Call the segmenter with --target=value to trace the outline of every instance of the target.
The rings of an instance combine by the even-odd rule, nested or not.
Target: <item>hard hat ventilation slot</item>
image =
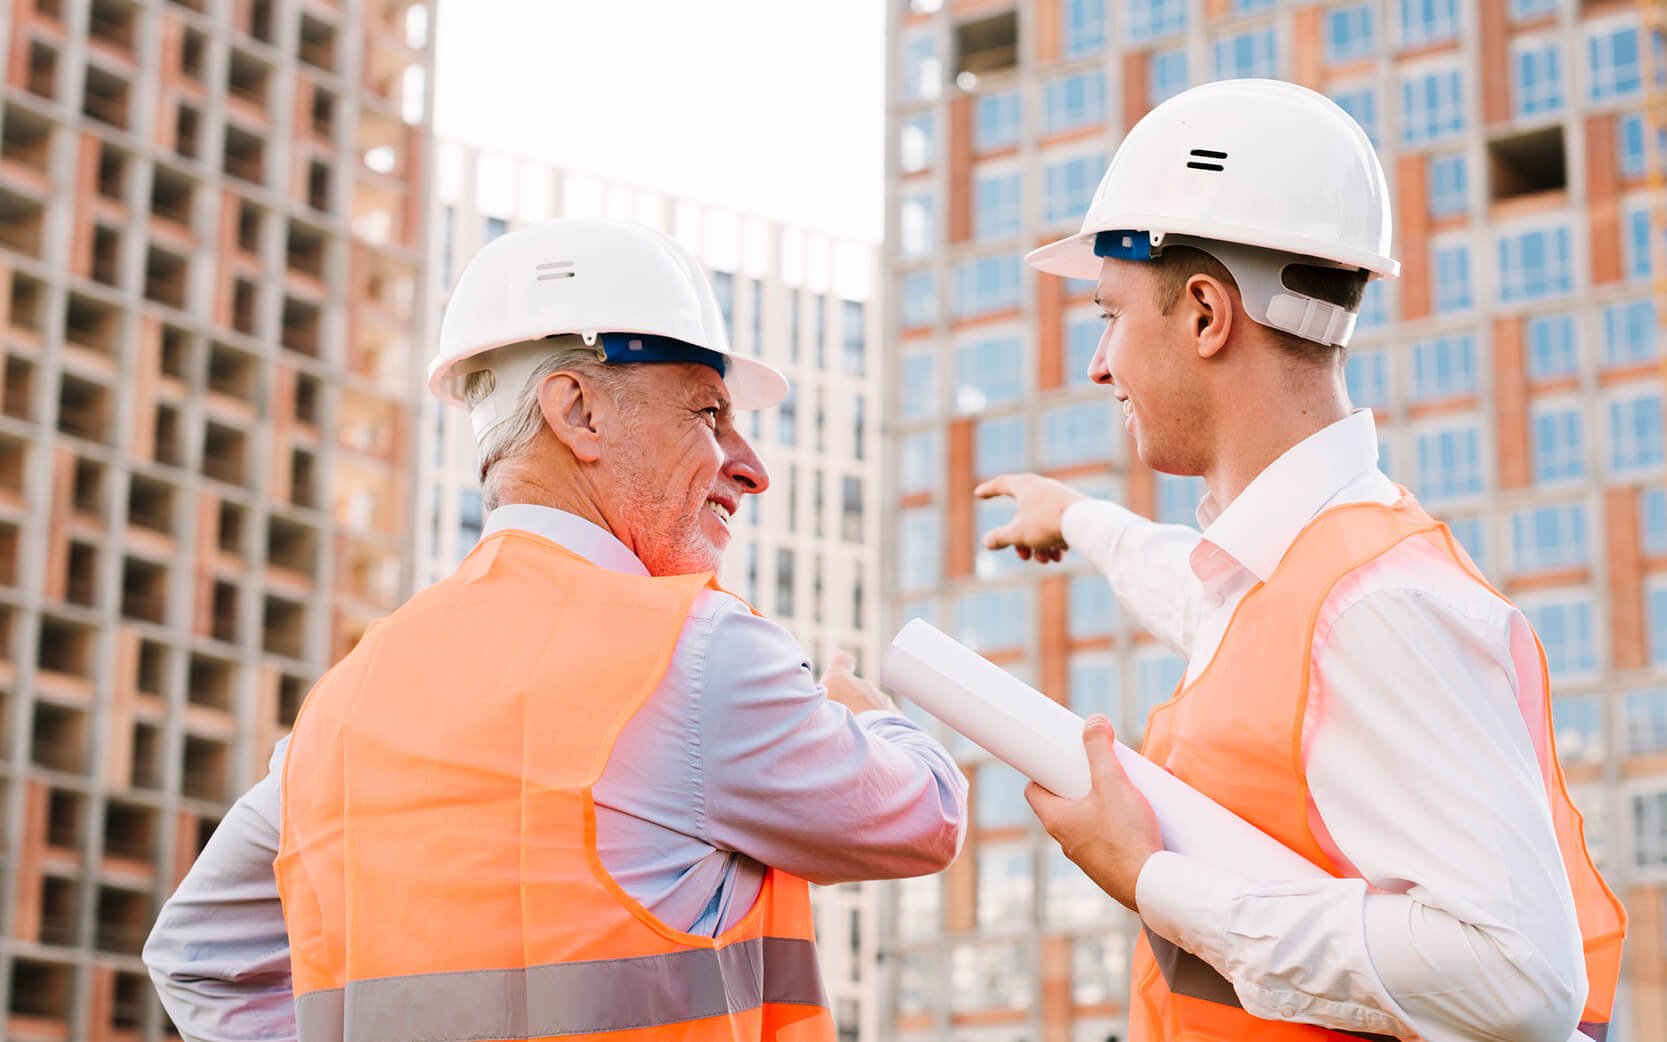
[[[556,261],[543,263],[536,266],[537,273],[536,280],[541,281],[576,277],[573,261]]]
[[[1227,153],[1218,151],[1203,149],[1192,149],[1190,155],[1194,158],[1187,163],[1187,168],[1218,172],[1224,171],[1224,166],[1219,162],[1227,159]],[[1218,162],[1199,162],[1200,159],[1205,160],[1213,160]]]

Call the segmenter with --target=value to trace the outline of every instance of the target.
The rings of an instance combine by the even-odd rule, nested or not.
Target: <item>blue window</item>
[[[1356,332],[1363,332],[1385,326],[1388,321],[1387,293],[1384,280],[1374,279],[1368,283],[1363,294],[1356,326]]]
[[[1277,0],[1231,0],[1231,13],[1235,15],[1243,15],[1272,10],[1276,5]]]
[[[1143,736],[1148,716],[1152,709],[1169,700],[1176,692],[1186,673],[1186,660],[1171,654],[1140,659],[1136,669],[1137,701],[1135,719],[1129,722],[1130,733],[1125,740],[1132,742]]]
[[[914,328],[931,325],[936,321],[938,306],[936,277],[932,271],[927,270],[909,273],[902,278],[901,322],[905,328]]]
[[[790,385],[788,392],[779,405],[776,426],[776,436],[779,443],[785,446],[797,445],[797,426],[796,389]],[[788,496],[788,501],[792,502],[792,497]]]
[[[1527,363],[1529,375],[1535,379],[1546,379],[1571,375],[1578,371],[1579,363],[1574,318],[1566,314],[1534,316],[1526,323]]]
[[[1524,607],[1522,611],[1544,646],[1548,668],[1553,677],[1590,673],[1596,669],[1591,596],[1583,593],[1570,593]]]
[[[1418,342],[1414,348],[1414,396],[1420,399],[1450,397],[1476,393],[1477,385],[1475,338],[1469,334],[1452,334]]]
[[[982,828],[1004,828],[1021,827],[1028,823],[1030,812],[1023,793],[1027,783],[1025,777],[1004,763],[992,762],[977,767],[976,810],[978,825]]]
[[[1336,93],[1332,99],[1361,126],[1375,147],[1380,144],[1377,96],[1376,88],[1371,87],[1362,87],[1357,89]]]
[[[1427,502],[1478,494],[1483,490],[1483,471],[1481,459],[1479,430],[1474,426],[1451,428],[1419,435],[1416,441],[1418,478],[1415,491]]]
[[[1500,303],[1516,303],[1569,293],[1573,287],[1573,277],[1569,229],[1565,226],[1528,230],[1519,234],[1502,236],[1498,244],[1499,278]]]
[[[1661,468],[1663,461],[1663,415],[1661,394],[1638,395],[1611,402],[1609,408],[1610,470],[1613,475],[1652,471]]]
[[[926,112],[906,118],[901,123],[899,134],[899,164],[903,173],[910,173],[926,169],[933,164],[936,153],[936,122],[934,113]]]
[[[1044,85],[1044,101],[1043,134],[1051,135],[1104,122],[1107,114],[1106,79],[1103,71],[1095,70],[1053,80]]]
[[[1667,750],[1667,688],[1628,692],[1623,701],[1628,754],[1636,756]],[[1557,738],[1560,754],[1562,751],[1562,737],[1560,733]]]
[[[1015,90],[982,95],[977,102],[975,113],[974,144],[978,152],[989,152],[1017,145],[1022,135],[1022,110],[1020,96]]]
[[[1647,123],[1640,113],[1628,113],[1619,118],[1616,129],[1617,145],[1617,169],[1624,178],[1640,178],[1646,173],[1647,154],[1646,149]]]
[[[903,79],[902,100],[907,101],[929,99],[937,96],[941,87],[942,73],[941,64],[938,57],[936,39],[929,31],[904,40],[903,49]]]
[[[976,237],[984,240],[1009,237],[1018,233],[1021,222],[1021,177],[1018,172],[980,176],[975,183],[974,228]]]
[[[1215,74],[1218,79],[1237,78],[1273,78],[1277,71],[1277,57],[1274,31],[1270,28],[1243,32],[1218,40],[1215,45]]]
[[[484,222],[483,241],[488,244],[508,231],[508,223],[505,218],[494,216],[487,216]]]
[[[1428,204],[1430,217],[1438,219],[1466,214],[1469,208],[1466,158],[1462,155],[1431,155],[1428,160]]]
[[[480,540],[483,524],[483,500],[480,491],[475,489],[462,489],[459,499],[459,538],[458,545],[462,554],[466,554]]]
[[[734,277],[732,273],[720,270],[711,270],[710,275],[711,285],[718,301],[726,330],[730,338],[734,340]]]
[[[1616,303],[1603,309],[1604,341],[1604,366],[1609,367],[1623,367],[1651,361],[1657,357],[1659,328],[1655,303],[1653,297]]]
[[[1045,167],[1045,219],[1047,223],[1079,222],[1085,213],[1106,167],[1107,160],[1103,154],[1096,153],[1052,162]]]
[[[1350,63],[1372,57],[1376,49],[1374,25],[1374,4],[1358,3],[1334,9],[1326,13],[1325,34],[1325,54],[1327,62],[1334,65]]]
[[[1464,93],[1461,73],[1453,69],[1406,76],[1402,84],[1402,116],[1403,144],[1413,147],[1429,144],[1462,132],[1465,125]]]
[[[939,512],[930,506],[903,511],[899,514],[898,577],[900,588],[908,590],[918,590],[936,585],[941,575],[942,543],[941,520]]]
[[[1354,406],[1365,408],[1376,408],[1389,404],[1389,358],[1387,352],[1379,350],[1366,351],[1351,351],[1347,356],[1345,373],[1349,395]]]
[[[1116,625],[1116,601],[1108,582],[1098,572],[1072,576],[1068,590],[1068,633],[1073,640],[1111,635]],[[1076,689],[1073,684],[1072,697],[1075,704]]]
[[[1667,554],[1667,488],[1656,485],[1641,489],[1639,503],[1639,523],[1641,535],[1641,547],[1646,554],[1653,555]]]
[[[924,419],[935,416],[938,411],[937,365],[935,354],[929,350],[905,354],[903,359],[902,418],[906,420]]]
[[[1156,478],[1157,521],[1161,523],[1196,526],[1198,508],[1208,488],[1201,477],[1157,473]]]
[[[961,596],[956,601],[956,639],[976,651],[1021,647],[1028,642],[1032,616],[1031,601],[1032,586],[1023,586],[1010,589],[986,590]]]
[[[1532,421],[1532,461],[1535,482],[1542,483],[1583,479],[1586,469],[1579,407],[1569,405],[1536,409]]]
[[[1142,42],[1183,31],[1187,25],[1188,8],[1190,0],[1128,0],[1127,36],[1131,42]]]
[[[956,318],[964,318],[1018,307],[1020,303],[1021,281],[1021,268],[1019,255],[1003,254],[959,263],[955,269],[955,295],[953,313]]]
[[[1483,522],[1479,517],[1448,520],[1448,525],[1454,537],[1464,550],[1480,568],[1485,559],[1485,543]]]
[[[1464,310],[1473,306],[1471,279],[1470,250],[1465,244],[1434,248],[1432,272],[1435,281],[1433,297],[1436,311],[1442,313]]]
[[[1641,88],[1641,57],[1638,31],[1636,27],[1627,26],[1593,34],[1588,43],[1590,99],[1595,104],[1635,95]]]
[[[1069,696],[1071,709],[1084,718],[1094,714],[1103,714],[1116,726],[1121,729],[1119,680],[1116,661],[1103,654],[1087,653],[1072,656],[1069,665]],[[1073,620],[1075,616],[1075,580],[1073,580]],[[1050,890],[1050,896],[1058,891]]]
[[[1105,0],[1064,0],[1062,7],[1061,38],[1061,53],[1066,57],[1076,57],[1092,53],[1104,47],[1106,42],[1106,23]]]
[[[1601,763],[1605,758],[1601,700],[1597,696],[1555,697],[1552,702],[1554,740],[1558,759],[1565,765],[1576,763]]]
[[[1013,520],[1015,513],[1013,501],[1004,498],[976,501],[973,517],[972,545],[976,548],[974,562],[974,574],[980,579],[987,580],[1018,573],[1024,569],[1025,564],[1012,549],[990,550],[983,547],[984,534]],[[1006,473],[1016,469],[1023,470],[1022,464],[1019,468],[1003,467],[992,473]]]
[[[1508,9],[1510,18],[1514,21],[1523,21],[1548,15],[1555,14],[1559,0],[1510,0]]]
[[[1564,100],[1561,49],[1557,42],[1545,42],[1516,50],[1514,58],[1514,99],[1516,116],[1528,116],[1557,111],[1562,107]]]
[[[848,374],[862,375],[866,366],[866,307],[861,301],[842,301],[842,370]]]
[[[1400,15],[1401,43],[1403,47],[1416,47],[1453,38],[1458,34],[1459,26],[1457,0],[1400,0]]]
[[[1075,385],[1086,385],[1092,383],[1089,373],[1089,367],[1106,328],[1105,323],[1097,318],[1085,318],[1069,321],[1066,331],[1066,376],[1068,383]]]
[[[1022,472],[1029,469],[1029,462],[1027,417],[1015,416],[995,419],[984,419],[978,423],[975,438],[975,476],[981,480],[1004,474]]]
[[[1545,571],[1582,566],[1589,562],[1588,528],[1585,506],[1579,503],[1532,508],[1516,511],[1511,515],[1513,569],[1519,572]]]
[[[994,405],[1020,400],[1024,393],[1023,352],[1020,339],[1015,336],[995,336],[965,343],[957,351],[956,407],[960,413],[977,412]]]
[[[1058,407],[1048,412],[1044,420],[1044,437],[1041,462],[1044,468],[1055,469],[1110,459],[1114,436],[1119,429],[1111,398],[1107,398]]]
[[[943,469],[942,461],[941,438],[937,431],[928,431],[902,437],[900,447],[899,484],[898,492],[902,495],[910,495],[933,490]]]
[[[1651,244],[1654,223],[1652,215],[1647,205],[1636,205],[1629,208],[1626,215],[1626,234],[1625,253],[1628,278],[1635,280],[1644,280],[1650,277],[1653,267]]]
[[[1667,585],[1658,585],[1647,594],[1649,639],[1652,664],[1659,665],[1667,664]]]
[[[899,212],[900,253],[906,257],[920,257],[929,252],[937,237],[935,198],[928,190],[907,194],[901,198]]]
[[[1186,89],[1190,83],[1186,48],[1174,48],[1152,53],[1150,61],[1148,92],[1148,103],[1155,106]]]

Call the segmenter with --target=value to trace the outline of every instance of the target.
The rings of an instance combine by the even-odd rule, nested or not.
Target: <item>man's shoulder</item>
[[[1414,538],[1398,543],[1380,556],[1349,573],[1331,589],[1322,608],[1319,621],[1323,627],[1351,608],[1364,604],[1412,606],[1429,618],[1467,629],[1504,629],[1517,609],[1499,595],[1470,575],[1449,553],[1423,539]]]

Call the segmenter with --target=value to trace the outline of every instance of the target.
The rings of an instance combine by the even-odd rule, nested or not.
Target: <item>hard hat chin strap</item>
[[[1291,266],[1333,267],[1343,270],[1346,266],[1303,255],[1183,235],[1169,235],[1160,240],[1166,245],[1188,245],[1210,254],[1226,267],[1237,283],[1245,310],[1255,322],[1328,346],[1347,346],[1358,320],[1358,314],[1337,304],[1289,289],[1284,280],[1284,272]]]
[[[1346,346],[1357,324],[1358,314],[1331,302],[1292,290],[1284,283],[1284,273],[1290,266],[1333,267],[1346,270],[1346,266],[1319,258],[1183,234],[1169,234],[1130,230],[1114,230],[1097,232],[1094,243],[1095,256],[1146,263],[1161,255],[1164,246],[1179,245],[1191,246],[1214,257],[1233,275],[1247,314],[1258,323],[1325,345]]]

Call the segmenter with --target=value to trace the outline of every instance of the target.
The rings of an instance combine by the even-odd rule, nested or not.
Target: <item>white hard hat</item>
[[[527,378],[549,350],[536,342],[564,334],[580,335],[606,363],[682,361],[703,362],[722,372],[735,409],[759,409],[779,404],[789,392],[786,378],[771,366],[732,352],[721,309],[705,274],[690,253],[669,236],[646,226],[622,220],[552,220],[508,232],[493,240],[471,259],[459,277],[442,320],[438,350],[429,367],[428,386],[432,393],[449,404],[463,404],[462,393],[468,374],[484,369],[493,370],[497,388],[471,413],[477,439],[506,417]]]
[[[1287,289],[1278,275],[1290,263],[1363,270],[1370,276],[1397,277],[1400,264],[1389,255],[1392,241],[1391,203],[1381,163],[1362,128],[1330,98],[1295,84],[1262,78],[1212,82],[1185,91],[1157,106],[1128,131],[1096,191],[1079,233],[1031,252],[1026,259],[1041,272],[1079,279],[1097,279],[1104,257],[1146,260],[1166,243],[1196,246],[1216,256],[1236,276],[1247,311],[1258,321],[1327,343],[1346,343],[1355,316],[1334,305]]]

